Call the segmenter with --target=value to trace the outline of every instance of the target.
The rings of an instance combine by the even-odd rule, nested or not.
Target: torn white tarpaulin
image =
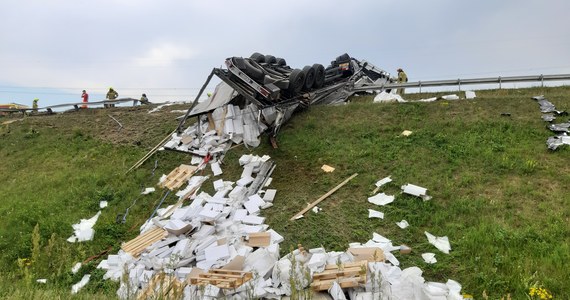
[[[97,220],[101,213],[100,210],[96,215],[89,219],[81,219],[78,224],[73,224],[72,226],[74,230],[74,234],[66,240],[71,243],[92,240],[94,236],[94,232],[93,227],[97,221]]]
[[[375,211],[377,210],[368,209],[369,213],[369,218],[378,218],[382,219],[384,218],[384,214],[383,212]]]
[[[72,286],[71,293],[74,294],[75,294],[89,282],[90,278],[90,274],[87,274],[83,276],[83,277],[80,281]]]
[[[378,205],[385,205],[390,203],[394,201],[395,197],[391,195],[386,195],[385,193],[381,193],[369,198],[368,197],[368,202]]]
[[[101,209],[102,209],[108,206],[108,202],[106,201],[100,201],[99,206]]]
[[[433,264],[437,262],[437,260],[434,253],[424,253],[421,255],[425,262],[429,264]]]
[[[446,236],[441,237],[437,237],[433,235],[426,231],[424,232],[429,242],[442,252],[448,254],[451,249],[448,237]]]
[[[398,226],[403,229],[407,228],[409,225],[409,223],[405,220],[403,220],[399,222],[396,222],[397,226]]]
[[[407,102],[407,101],[403,99],[400,95],[391,93],[388,93],[384,91],[382,91],[382,92],[375,96],[373,102],[374,103],[393,102]]]
[[[427,195],[427,189],[422,187],[411,184],[407,184],[401,187],[403,193],[409,194],[415,196],[420,197],[425,201],[430,200],[431,198],[432,197]]]

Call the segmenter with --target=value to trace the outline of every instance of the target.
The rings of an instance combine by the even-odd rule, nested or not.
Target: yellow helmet
[[[32,101],[36,102],[39,101],[39,100],[40,99],[36,98]]]

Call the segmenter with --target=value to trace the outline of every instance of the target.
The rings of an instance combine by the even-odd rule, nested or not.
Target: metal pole
[[[461,91],[461,79],[458,78],[458,91]]]
[[[544,87],[544,77],[542,73],[540,76],[541,83],[541,87]]]
[[[500,75],[498,78],[499,85],[499,89],[503,88],[502,87],[502,80]]]

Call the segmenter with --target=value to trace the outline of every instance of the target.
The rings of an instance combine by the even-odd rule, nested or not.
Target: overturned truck
[[[273,146],[278,147],[275,138],[280,128],[292,115],[295,111],[316,104],[332,104],[344,102],[355,93],[355,88],[361,89],[367,86],[381,86],[390,81],[390,74],[366,61],[353,58],[346,54],[339,56],[326,67],[317,63],[308,65],[301,69],[289,66],[285,59],[255,52],[249,58],[231,57],[225,60],[225,68],[214,68],[199,92],[194,102],[180,121],[179,125],[171,140],[163,146],[168,149],[192,153],[201,156],[223,152],[233,143],[243,143],[247,146],[257,147],[260,142],[259,136],[266,131]],[[206,101],[197,102],[215,74],[221,81]],[[195,115],[198,121],[186,127],[186,121]]]

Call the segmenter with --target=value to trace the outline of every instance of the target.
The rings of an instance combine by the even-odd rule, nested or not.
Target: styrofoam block
[[[258,207],[264,205],[265,203],[261,197],[257,194],[254,194],[248,197],[249,201],[250,201],[256,204]]]
[[[233,220],[236,221],[242,221],[245,216],[247,216],[248,211],[245,209],[237,209],[234,214],[233,216]]]
[[[246,178],[240,178],[236,183],[237,185],[245,187],[246,186],[253,182],[254,179],[252,177],[248,177]]]
[[[382,212],[370,209],[368,209],[369,213],[369,218],[378,218],[383,219],[384,217],[384,213]]]
[[[217,191],[222,190],[220,189],[224,188],[224,184],[223,179],[219,179],[213,182],[214,190]]]
[[[284,237],[282,236],[274,230],[272,229],[268,230],[268,231],[271,235],[271,243],[282,243],[280,242],[284,241]]]
[[[259,212],[260,210],[259,205],[254,201],[250,200],[243,203],[244,206],[250,214],[254,214]]]
[[[204,250],[209,246],[216,242],[217,240],[218,239],[214,236],[208,236],[201,240],[198,246],[196,247],[195,252],[197,253]]]
[[[213,173],[214,176],[218,176],[222,174],[223,173],[219,163],[218,162],[215,162],[211,163],[211,169]]]
[[[265,219],[266,218],[252,215],[248,215],[248,216],[243,217],[242,222],[245,224],[259,225],[263,223]]]
[[[224,245],[215,246],[213,247],[209,247],[205,249],[205,256],[207,261],[210,260],[216,260],[229,258],[229,248],[228,246],[224,244]]]
[[[274,199],[277,191],[276,189],[267,189],[265,192],[263,199],[264,201],[273,202]]]

